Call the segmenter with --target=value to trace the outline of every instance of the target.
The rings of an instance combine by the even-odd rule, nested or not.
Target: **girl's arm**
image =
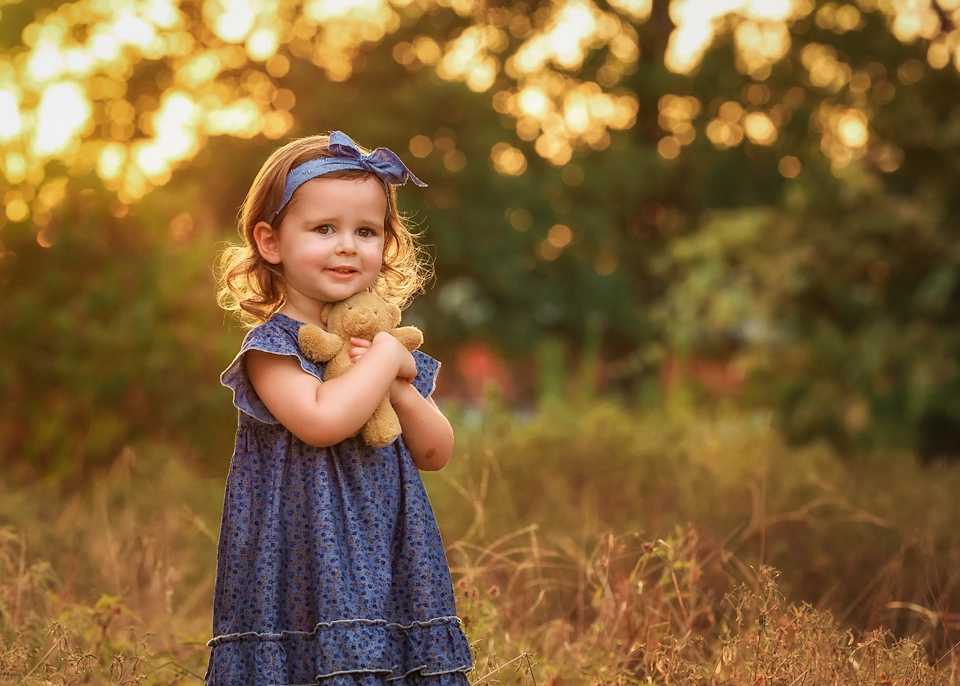
[[[409,382],[413,377],[401,373],[390,385],[391,401],[400,421],[404,441],[416,466],[422,471],[435,471],[441,469],[448,461],[451,455],[454,442],[454,436],[451,426],[432,398],[424,398]],[[350,359],[356,365],[371,351],[371,343],[360,338],[351,338],[351,342],[354,347],[350,350]]]
[[[376,336],[369,350],[341,376],[324,383],[304,371],[296,358],[252,350],[247,352],[245,361],[247,374],[260,399],[281,424],[303,442],[319,447],[330,446],[356,434],[370,416],[397,377],[412,378],[417,374],[413,356],[391,335],[382,332]]]
[[[392,403],[401,423],[403,439],[417,468],[426,471],[435,471],[444,467],[451,455],[454,442],[453,431],[448,421],[431,398],[425,398],[406,379],[398,378],[392,384],[390,390]]]

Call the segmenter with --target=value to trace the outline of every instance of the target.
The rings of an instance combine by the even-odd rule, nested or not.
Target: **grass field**
[[[784,444],[763,416],[634,415],[610,403],[588,406],[548,405],[525,419],[495,408],[480,416],[451,410],[459,441],[449,467],[424,476],[446,542],[461,614],[476,654],[472,683],[601,684],[955,684],[958,680],[960,629],[960,468],[941,465],[923,469],[907,454],[837,455],[827,447],[790,448]],[[171,446],[147,445],[123,450],[110,469],[80,484],[37,483],[24,487],[0,486],[0,682],[23,684],[198,684],[205,668],[224,474],[201,476]]]

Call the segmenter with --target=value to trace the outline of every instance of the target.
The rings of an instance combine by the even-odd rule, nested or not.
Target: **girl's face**
[[[265,240],[257,239],[261,253],[268,262],[282,265],[286,283],[287,301],[298,310],[309,311],[328,302],[339,301],[368,288],[376,281],[381,269],[384,249],[384,227],[387,205],[385,190],[378,178],[371,176],[361,180],[319,177],[304,183],[296,191],[278,231],[264,231]]]

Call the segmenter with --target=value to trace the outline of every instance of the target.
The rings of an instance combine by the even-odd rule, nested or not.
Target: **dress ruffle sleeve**
[[[248,331],[240,351],[221,376],[221,383],[233,391],[233,404],[243,413],[260,422],[268,424],[280,424],[259,398],[248,377],[245,363],[246,353],[251,350],[258,350],[279,355],[286,355],[296,357],[302,369],[322,381],[322,368],[304,357],[299,347],[296,337],[288,330],[279,325],[276,320],[271,320]]]
[[[424,398],[429,398],[433,393],[436,386],[436,381],[440,367],[440,362],[433,358],[418,350],[412,352],[417,368],[417,375],[413,380],[412,384]]]

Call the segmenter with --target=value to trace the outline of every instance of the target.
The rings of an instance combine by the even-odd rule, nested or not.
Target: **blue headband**
[[[336,171],[352,169],[366,171],[374,174],[383,182],[387,196],[387,210],[389,215],[390,207],[390,192],[389,185],[404,185],[408,179],[422,187],[427,185],[418,179],[406,166],[395,153],[386,148],[378,148],[369,154],[362,153],[351,138],[339,131],[333,131],[329,137],[328,149],[334,156],[313,159],[295,168],[289,172],[286,179],[284,196],[279,208],[270,215],[267,223],[272,223],[275,218],[288,203],[297,188],[308,180]]]

